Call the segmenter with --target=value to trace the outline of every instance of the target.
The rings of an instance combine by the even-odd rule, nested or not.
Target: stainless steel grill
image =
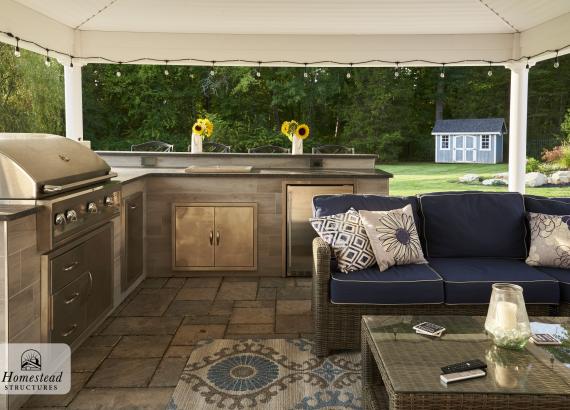
[[[38,199],[106,181],[117,175],[110,172],[110,166],[96,154],[82,144],[64,137],[46,134],[32,134],[0,133],[0,199]]]

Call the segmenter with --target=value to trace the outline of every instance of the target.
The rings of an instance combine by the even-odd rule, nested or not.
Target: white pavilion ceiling
[[[73,29],[88,31],[139,32],[154,33],[253,34],[456,34],[511,33],[524,31],[570,12],[570,0],[14,0],[25,6]]]

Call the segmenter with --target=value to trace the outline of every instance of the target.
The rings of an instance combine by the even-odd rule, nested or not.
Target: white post
[[[508,191],[525,193],[525,186],[526,153],[527,139],[527,115],[528,93],[528,70],[526,62],[517,62],[507,66],[511,71],[510,107],[509,136],[508,182]]]
[[[78,64],[74,64],[74,67],[64,66],[65,101],[65,111],[66,133],[66,137],[78,141],[83,141],[83,116],[82,93],[82,77],[81,66]]]

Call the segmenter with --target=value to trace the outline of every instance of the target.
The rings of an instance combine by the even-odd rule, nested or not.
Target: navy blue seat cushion
[[[455,192],[449,193],[423,194],[419,197],[420,211],[423,217],[423,227],[422,231],[425,243],[426,256],[435,258],[448,257],[454,258],[461,257],[488,257],[524,259],[527,254],[526,241],[526,217],[523,196],[518,193]]]
[[[570,215],[570,198],[550,198],[538,196],[525,195],[524,199],[525,203],[526,212],[541,213],[551,215]]]
[[[357,210],[382,211],[387,211],[396,209],[400,209],[409,204],[411,205],[418,232],[420,232],[421,225],[418,210],[419,207],[417,198],[414,196],[403,197],[393,196],[371,195],[344,194],[342,195],[318,195],[313,198],[313,213],[314,217],[328,216],[346,212],[352,207]]]
[[[534,268],[558,280],[560,289],[560,303],[570,303],[570,269],[555,268],[549,267],[536,267]]]
[[[523,295],[526,303],[558,304],[560,297],[559,283],[554,277],[527,265],[522,261],[511,259],[477,258],[428,258],[429,265],[444,279],[445,299],[446,304],[483,304],[489,302],[493,283],[504,282],[517,284],[523,287]]]
[[[377,266],[348,274],[337,272],[332,273],[330,284],[331,302],[339,304],[378,304],[382,305],[413,304],[440,304],[444,302],[443,283],[441,277],[426,264],[414,264],[410,265],[400,265],[394,266],[381,273]]]

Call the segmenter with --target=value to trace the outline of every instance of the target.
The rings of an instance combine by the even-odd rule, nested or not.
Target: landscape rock
[[[502,179],[494,178],[490,178],[492,179],[487,179],[483,181],[482,182],[483,185],[490,186],[502,186],[507,185],[506,181]]]
[[[479,176],[476,174],[466,174],[460,177],[459,176],[459,181],[463,183],[469,183],[478,182],[479,180]]]
[[[525,185],[529,187],[538,187],[543,185],[547,183],[547,179],[546,175],[543,174],[538,172],[532,172],[525,175]]]
[[[565,184],[570,183],[570,171],[557,171],[552,174],[550,179],[552,184]]]
[[[497,179],[508,180],[508,172],[501,172],[503,173],[498,173],[494,175],[494,178]]]

